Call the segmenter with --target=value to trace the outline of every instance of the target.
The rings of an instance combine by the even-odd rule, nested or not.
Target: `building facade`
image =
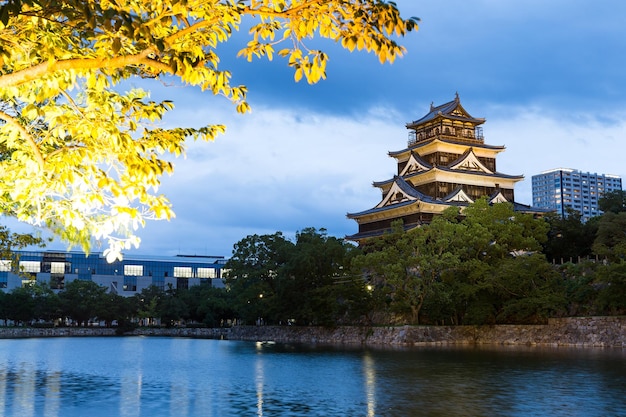
[[[581,220],[585,222],[591,218],[602,214],[598,207],[598,200],[606,193],[622,189],[622,181],[620,176],[585,172],[573,169],[559,168],[546,171],[532,177],[532,190],[533,206],[555,211],[562,216],[566,216],[568,207],[581,213]]]
[[[153,256],[125,255],[123,261],[108,263],[102,253],[92,253],[88,255],[82,252],[42,251],[17,251],[20,273],[12,273],[11,260],[0,260],[0,289],[7,292],[34,280],[48,285],[54,290],[62,290],[66,284],[75,280],[89,280],[107,288],[110,292],[124,296],[131,296],[153,285],[163,289],[172,288],[176,289],[185,288],[202,283],[209,283],[216,287],[223,287],[222,274],[226,260],[220,256],[186,256],[182,255],[169,257]]]
[[[451,206],[464,207],[483,197],[487,197],[491,203],[510,202],[517,211],[535,212],[530,206],[515,203],[514,187],[517,182],[523,179],[523,175],[508,175],[497,171],[496,157],[505,147],[485,144],[482,127],[485,119],[472,117],[463,107],[457,94],[454,100],[436,107],[432,105],[429,112],[423,117],[406,125],[409,132],[408,147],[388,154],[396,160],[397,173],[392,179],[372,183],[381,190],[382,199],[374,208],[356,213],[348,213],[347,217],[356,221],[359,228],[357,233],[346,238],[359,242],[367,238],[380,235],[391,228],[391,222],[402,219],[405,229],[410,229],[430,222],[432,218]]]

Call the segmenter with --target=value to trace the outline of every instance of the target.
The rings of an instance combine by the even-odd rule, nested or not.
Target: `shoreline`
[[[339,326],[334,328],[287,326],[237,326],[229,328],[139,328],[119,335],[116,328],[86,327],[28,328],[16,327],[0,328],[0,339],[60,337],[160,336],[165,337],[182,337],[250,341],[270,341],[280,343],[292,343],[364,346],[444,346],[465,345],[470,346],[485,345],[528,346],[611,347],[626,348],[626,316],[605,316],[550,319],[546,325],[438,326]]]

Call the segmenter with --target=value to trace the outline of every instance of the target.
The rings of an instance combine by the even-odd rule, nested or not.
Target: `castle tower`
[[[410,229],[431,221],[433,217],[451,206],[465,206],[486,195],[492,203],[512,202],[519,211],[531,211],[529,206],[514,203],[514,187],[517,182],[523,179],[523,175],[509,175],[498,172],[496,168],[496,157],[505,147],[485,144],[481,126],[486,119],[472,117],[463,107],[457,94],[454,100],[436,107],[432,105],[428,114],[418,120],[408,123],[409,135],[408,148],[388,154],[397,160],[397,174],[391,179],[372,183],[382,191],[382,199],[374,208],[356,213],[348,213],[347,217],[356,221],[359,226],[358,234],[346,237],[357,242],[390,230],[392,221],[402,219],[405,229]]]

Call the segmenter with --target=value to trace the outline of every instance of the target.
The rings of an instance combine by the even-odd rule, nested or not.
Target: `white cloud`
[[[167,249],[186,252],[207,248],[213,254],[229,254],[233,244],[249,234],[283,232],[290,234],[305,227],[325,227],[331,235],[341,236],[356,232],[357,224],[345,218],[347,212],[358,211],[374,206],[380,197],[380,192],[371,186],[372,181],[386,179],[395,173],[395,161],[386,155],[387,151],[406,146],[407,135],[404,123],[397,114],[378,108],[358,119],[327,116],[313,113],[303,114],[299,111],[256,108],[252,114],[245,117],[221,115],[228,127],[227,135],[219,138],[213,143],[190,143],[186,159],[176,160],[176,171],[172,177],[164,179],[161,189],[172,201],[178,217],[169,224],[151,222],[143,232],[141,251],[160,252]],[[201,114],[195,114],[196,120],[204,120]],[[208,109],[207,114],[216,114]]]
[[[328,78],[317,85],[294,84],[284,61],[278,60],[268,65],[224,57],[235,83],[249,83],[253,114],[237,115],[229,101],[189,87],[153,88],[153,99],[173,99],[177,108],[167,116],[166,126],[198,126],[211,123],[226,123],[228,132],[213,143],[190,143],[186,159],[177,159],[175,176],[163,180],[161,191],[170,197],[178,217],[170,222],[150,222],[142,232],[141,252],[155,254],[188,253],[229,255],[234,243],[249,234],[282,231],[288,234],[305,227],[324,227],[336,237],[356,232],[358,226],[344,214],[369,209],[379,202],[381,192],[370,183],[390,178],[396,171],[395,161],[386,153],[406,147],[407,134],[404,123],[424,116],[431,101],[441,105],[459,91],[463,105],[474,116],[488,119],[484,127],[486,143],[508,147],[498,158],[498,171],[509,174],[524,174],[526,179],[515,188],[518,202],[531,203],[531,175],[560,166],[626,177],[622,161],[626,131],[626,81],[625,74],[626,27],[623,23],[626,2],[613,0],[602,3],[528,0],[516,2],[451,0],[447,2],[396,0],[403,16],[421,16],[420,30],[399,41],[409,49],[407,55],[392,65],[380,66],[374,57],[331,49]]]
[[[532,201],[531,177],[544,171],[556,168],[570,168],[601,174],[614,174],[626,179],[626,168],[623,162],[624,141],[626,136],[626,108],[609,115],[603,115],[603,119],[587,114],[558,113],[553,110],[538,108],[527,109],[514,107],[499,111],[485,123],[485,142],[496,145],[505,145],[507,148],[498,159],[498,171],[510,174],[524,174],[526,178],[516,188],[516,199],[529,205]]]

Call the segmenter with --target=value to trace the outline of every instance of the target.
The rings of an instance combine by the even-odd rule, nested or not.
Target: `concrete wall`
[[[424,345],[518,345],[604,347],[619,347],[626,348],[626,317],[587,317],[579,318],[550,319],[548,325],[451,326],[424,326],[368,327],[344,326],[331,329],[316,327],[278,326],[238,326],[231,328],[206,329],[200,328],[154,328],[138,329],[126,335],[134,335],[188,337],[256,341],[269,341],[295,343],[339,344],[354,345],[386,345],[401,346]],[[97,328],[66,328],[44,329],[20,328],[0,328],[0,338],[91,336],[115,336],[115,329]]]

